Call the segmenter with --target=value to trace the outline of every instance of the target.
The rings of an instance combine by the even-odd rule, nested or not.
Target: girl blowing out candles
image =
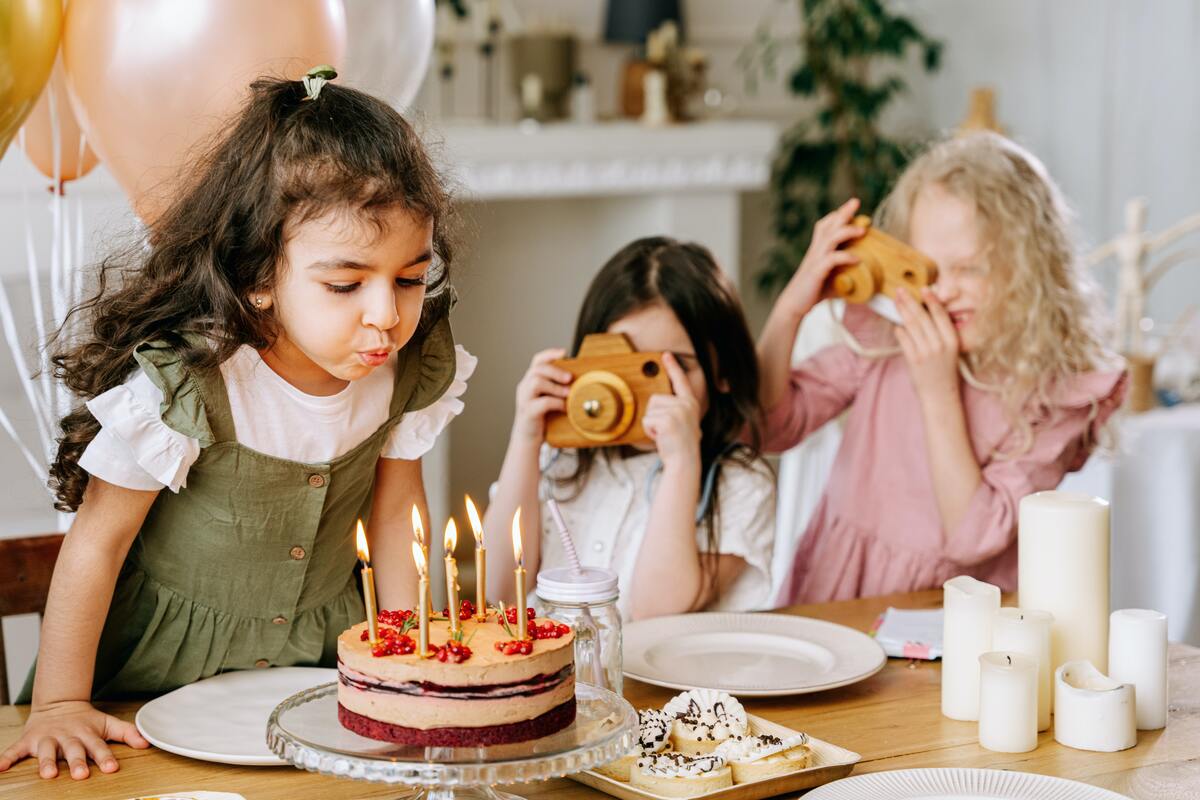
[[[300,82],[263,79],[252,84],[248,102],[221,142],[196,164],[174,204],[151,224],[146,243],[103,263],[98,294],[72,313],[81,335],[57,340],[54,367],[69,388],[87,401],[62,419],[59,451],[50,471],[60,510],[76,512],[55,569],[42,630],[38,669],[18,702],[33,702],[23,735],[0,756],[0,772],[27,755],[38,758],[42,777],[54,777],[61,756],[75,778],[87,778],[89,758],[107,773],[119,768],[107,740],[148,747],[133,725],[92,708],[92,699],[162,692],[229,670],[278,665],[334,665],[337,635],[364,616],[356,585],[354,519],[370,519],[371,554],[382,607],[412,606],[416,580],[409,547],[408,509],[424,502],[419,460],[456,413],[475,360],[454,345],[449,325],[448,196],[414,131],[390,106],[367,95],[331,84],[309,94]]]

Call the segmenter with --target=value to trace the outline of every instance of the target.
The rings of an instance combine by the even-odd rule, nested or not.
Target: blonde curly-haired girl
[[[1033,155],[1000,135],[981,133],[937,143],[910,165],[879,212],[879,225],[930,256],[940,269],[938,281],[919,303],[905,295],[896,302],[903,324],[896,327],[861,306],[848,306],[843,324],[852,336],[790,370],[789,357],[799,323],[812,308],[831,269],[856,260],[840,246],[863,233],[850,223],[859,203],[853,199],[818,223],[807,255],[773,309],[757,346],[762,374],[761,399],[768,410],[766,449],[786,450],[849,407],[843,440],[824,494],[802,540],[779,602],[816,602],[931,588],[963,572],[1013,591],[1016,583],[1018,502],[1026,494],[1055,487],[1066,473],[1081,468],[1094,447],[1099,429],[1120,404],[1126,389],[1125,365],[1103,345],[1100,299],[1079,258],[1068,209],[1056,185]]]

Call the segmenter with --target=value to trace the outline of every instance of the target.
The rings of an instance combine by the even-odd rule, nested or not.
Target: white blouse
[[[304,463],[328,463],[358,446],[388,420],[394,383],[397,355],[365,377],[352,381],[336,395],[316,396],[301,392],[272,370],[252,347],[244,346],[219,367],[227,389],[237,442],[269,456]],[[90,474],[116,485],[141,490],[169,489],[174,492],[185,486],[188,471],[200,454],[200,442],[167,426],[160,417],[161,391],[140,368],[125,383],[95,397],[86,404],[103,428],[84,451],[79,464]],[[461,397],[478,360],[460,346],[456,346],[456,374],[446,393],[430,406],[404,415],[391,432],[380,455],[386,458],[415,460],[430,450],[439,434],[463,408]]]
[[[573,485],[554,486],[550,479],[542,482],[559,504],[583,565],[611,569],[618,574],[619,594],[618,607],[624,620],[630,620],[630,588],[649,519],[652,498],[660,475],[658,454],[653,452],[624,458],[595,458],[588,478],[575,497]],[[722,466],[716,492],[719,502],[717,553],[739,556],[747,563],[744,570],[707,610],[738,611],[767,608],[770,603],[772,550],[774,538],[775,484],[765,465],[750,468],[727,460]],[[569,566],[560,536],[548,511],[543,508],[539,570]],[[575,467],[574,451],[566,450],[548,464],[549,447],[543,449],[546,478],[571,476]],[[696,532],[698,548],[707,550],[706,526],[700,523]]]

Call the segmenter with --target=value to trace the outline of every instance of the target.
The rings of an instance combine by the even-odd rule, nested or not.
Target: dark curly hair
[[[272,290],[283,257],[289,226],[348,206],[379,227],[385,212],[398,206],[433,224],[434,265],[415,343],[449,310],[450,198],[441,178],[412,127],[389,105],[365,93],[333,84],[323,86],[318,99],[308,100],[301,82],[261,77],[250,86],[250,99],[228,129],[189,170],[180,194],[148,227],[145,239],[106,257],[98,267],[96,292],[73,310],[49,342],[54,374],[83,402],[121,384],[135,368],[134,351],[143,342],[160,338],[175,346],[189,369],[213,369],[243,345],[268,348],[277,334],[271,315],[252,309],[248,295]],[[101,426],[81,401],[60,423],[61,434],[49,477],[59,511],[74,511],[80,505],[89,476],[77,462]],[[189,345],[182,336],[189,333],[205,334],[208,346]]]

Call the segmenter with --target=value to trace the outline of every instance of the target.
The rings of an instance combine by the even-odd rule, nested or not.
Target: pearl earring
[[[263,299],[261,296],[257,296],[254,301],[256,308],[261,309],[263,303]]]

